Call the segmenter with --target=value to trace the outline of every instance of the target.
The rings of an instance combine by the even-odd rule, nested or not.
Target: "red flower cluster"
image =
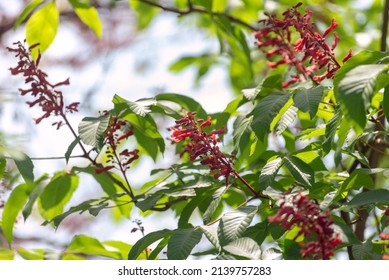
[[[126,149],[119,151],[119,147],[120,142],[125,140],[133,135],[133,127],[126,120],[122,120],[115,116],[112,116],[109,124],[104,136],[103,144],[108,146],[108,147],[105,153],[107,159],[105,163],[103,163],[107,165],[105,167],[94,169],[97,174],[105,172],[114,168],[116,168],[124,172],[128,169],[131,163],[135,160],[139,158],[139,150],[137,149],[130,151]]]
[[[288,65],[290,70],[293,66],[301,74],[291,74],[291,80],[283,83],[283,87],[285,88],[294,83],[301,81],[301,75],[306,79],[310,78],[318,84],[326,78],[333,78],[340,65],[334,55],[334,50],[339,42],[339,38],[336,32],[333,32],[334,39],[330,47],[325,40],[328,34],[338,26],[333,18],[331,25],[326,29],[322,35],[318,34],[314,29],[314,24],[311,22],[312,12],[307,8],[305,14],[301,14],[298,9],[303,3],[298,4],[287,10],[282,14],[284,19],[280,19],[275,15],[266,14],[268,18],[260,21],[265,27],[255,33],[255,37],[257,41],[257,45],[265,54],[267,58],[275,56],[281,57],[277,62],[267,61],[267,63],[271,68],[275,68],[279,65],[284,64]],[[292,27],[301,36],[296,41],[292,35]],[[352,53],[350,48],[349,54],[343,60],[344,63],[351,57]],[[316,73],[325,67],[325,72]]]
[[[330,258],[334,253],[334,248],[342,242],[334,230],[332,221],[328,212],[321,213],[318,205],[306,196],[300,193],[294,194],[284,194],[279,211],[273,216],[269,217],[269,222],[279,223],[283,228],[290,229],[297,225],[300,229],[294,240],[301,236],[311,239],[308,243],[304,244],[301,253],[303,257],[311,256],[315,259],[321,259],[325,260]]]
[[[209,117],[205,120],[201,119],[195,120],[195,112],[189,112],[187,115],[176,121],[176,125],[169,129],[173,131],[171,135],[175,143],[187,138],[191,141],[185,145],[185,150],[189,155],[191,160],[193,161],[200,157],[200,163],[208,166],[216,179],[223,175],[226,179],[226,186],[228,183],[229,177],[234,174],[234,170],[232,166],[233,162],[233,156],[228,157],[219,150],[218,143],[221,140],[216,136],[225,133],[225,127],[206,133],[203,128],[211,126],[211,118]]]
[[[52,115],[65,117],[66,112],[77,112],[79,103],[77,101],[66,106],[64,104],[62,92],[56,89],[62,85],[69,85],[69,79],[52,85],[47,79],[47,74],[38,68],[40,59],[40,55],[36,61],[31,59],[31,50],[39,44],[31,46],[28,50],[21,42],[14,43],[14,44],[18,47],[14,48],[7,47],[8,51],[14,52],[19,61],[17,66],[13,68],[10,68],[12,75],[22,74],[25,78],[25,83],[30,85],[30,88],[26,89],[19,89],[22,96],[29,94],[33,97],[33,101],[25,102],[31,107],[39,105],[44,113],[42,116],[34,120],[36,124],[40,123],[44,118],[48,118]],[[59,129],[63,125],[62,121],[52,123]]]

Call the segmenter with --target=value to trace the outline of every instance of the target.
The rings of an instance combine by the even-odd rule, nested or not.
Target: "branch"
[[[179,9],[172,7],[165,6],[159,3],[149,0],[140,0],[138,1],[148,5],[159,8],[165,11],[174,13],[179,15],[180,16],[184,16],[193,13],[207,14],[211,16],[224,16],[232,22],[233,22],[246,28],[252,31],[258,31],[258,28],[240,19],[229,14],[227,14],[223,12],[219,12],[211,11],[192,5],[191,1],[189,1],[188,9],[184,10]]]

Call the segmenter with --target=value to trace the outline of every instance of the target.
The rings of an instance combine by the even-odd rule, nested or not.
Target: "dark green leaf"
[[[317,87],[307,89],[303,88],[296,90],[293,97],[294,105],[300,110],[304,112],[309,112],[310,116],[312,120],[316,115],[321,99],[322,100],[324,89],[321,85]]]
[[[220,203],[222,199],[222,195],[224,194],[227,189],[227,187],[220,187],[222,188],[218,188],[212,196],[212,200],[203,215],[203,222],[204,224],[208,224],[211,221],[212,217]]]
[[[33,172],[34,166],[32,160],[25,154],[22,155],[24,156],[20,159],[16,159],[14,160],[17,167],[19,171],[25,182],[31,186],[33,185],[34,180],[34,176]]]
[[[134,102],[132,101],[128,101],[127,99],[127,103],[131,111],[138,115],[142,117],[144,117],[151,112],[150,106],[158,104],[157,103],[155,99],[156,98],[150,98],[146,99],[141,99]]]
[[[167,250],[167,255],[169,260],[184,260],[188,257],[195,246],[200,242],[202,235],[202,231],[197,228],[183,228],[179,229],[175,229],[168,243]]]
[[[327,153],[331,150],[334,139],[337,129],[338,126],[341,120],[340,116],[341,116],[340,110],[337,110],[334,116],[330,119],[326,125],[325,134],[326,136],[322,146],[325,153]]]
[[[250,224],[257,211],[257,207],[251,206],[245,206],[247,207],[242,207],[228,212],[223,215],[219,224],[218,229],[218,237],[221,245],[223,246],[243,236],[244,232]]]
[[[341,191],[347,191],[351,189],[358,189],[363,186],[364,187],[373,187],[374,183],[370,175],[362,170],[358,169],[353,171],[349,177],[344,181],[341,187]]]
[[[305,186],[312,186],[314,182],[314,172],[312,168],[310,166],[300,159],[294,156],[289,156],[284,158],[284,161],[285,165],[291,173],[294,178],[299,182]]]
[[[246,89],[242,90],[243,95],[250,101],[254,101],[257,97],[262,96],[266,96],[276,91],[282,90],[282,76],[280,73],[276,72],[271,72],[256,88]]]
[[[69,146],[65,154],[65,156],[66,164],[67,164],[70,158],[72,152],[75,147],[76,147],[80,140],[79,138],[76,138]]]
[[[166,229],[162,230],[161,230],[150,233],[146,235],[136,242],[130,251],[128,255],[128,259],[131,260],[136,260],[141,253],[149,246],[153,243],[161,239],[172,235],[173,231]]]
[[[384,203],[388,204],[389,202],[389,190],[383,189],[374,189],[376,190],[371,190],[357,194],[348,204],[349,206],[353,206],[364,205],[374,203]]]
[[[48,176],[47,174],[44,174],[34,182],[34,185],[30,192],[28,201],[24,207],[22,213],[25,221],[27,219],[31,213],[34,205],[36,201],[44,189],[44,184],[43,186],[42,181],[46,180]]]
[[[0,158],[0,179],[2,179],[4,175],[6,168],[6,160],[2,158]]]
[[[157,193],[153,193],[155,194],[146,195],[145,198],[136,202],[136,205],[140,210],[145,211],[146,211],[153,207],[156,203],[162,196],[162,194]]]
[[[275,92],[262,99],[249,115],[254,117],[251,125],[255,133],[259,139],[263,140],[265,136],[270,130],[270,125],[273,120],[277,115],[279,111],[288,101],[290,97],[290,94],[281,92]]]
[[[234,146],[234,150],[238,150],[240,144],[240,140],[242,136],[247,130],[251,130],[250,126],[253,119],[253,116],[251,116],[247,118],[243,116],[239,116],[234,123],[233,140]]]
[[[26,184],[21,184],[16,187],[11,193],[4,207],[2,215],[2,230],[9,244],[11,244],[13,239],[13,228],[18,214],[25,204],[31,191],[29,186]]]
[[[386,119],[389,123],[389,87],[386,87],[384,91],[383,105],[384,112],[386,117]]]
[[[375,91],[377,78],[380,74],[389,69],[388,65],[372,64],[370,65],[361,65],[354,68],[344,76],[344,77],[339,83],[338,87],[335,87],[335,91],[340,101],[342,110],[347,118],[350,120],[358,132],[362,132],[366,124],[366,110],[370,107],[371,99]]]

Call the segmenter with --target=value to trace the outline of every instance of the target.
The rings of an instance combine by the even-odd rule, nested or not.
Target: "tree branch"
[[[222,12],[209,11],[209,10],[195,6],[189,1],[188,9],[184,10],[179,9],[172,7],[165,6],[159,3],[149,0],[140,0],[138,1],[151,6],[159,8],[165,11],[174,13],[180,15],[178,16],[183,16],[194,13],[207,14],[211,16],[224,16],[230,20],[230,21],[242,26],[252,31],[258,31],[258,28],[236,17],[226,13]]]

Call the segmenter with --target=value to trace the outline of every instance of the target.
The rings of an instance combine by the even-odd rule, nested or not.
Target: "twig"
[[[258,28],[238,18],[226,13],[222,12],[218,12],[206,10],[206,9],[195,6],[190,2],[192,1],[188,1],[188,9],[184,10],[182,10],[172,7],[165,6],[159,3],[149,0],[140,0],[138,1],[147,4],[151,6],[157,7],[165,11],[175,13],[179,15],[180,16],[184,16],[192,13],[196,13],[207,14],[213,16],[224,16],[230,20],[230,21],[240,25],[252,31],[258,31]]]

